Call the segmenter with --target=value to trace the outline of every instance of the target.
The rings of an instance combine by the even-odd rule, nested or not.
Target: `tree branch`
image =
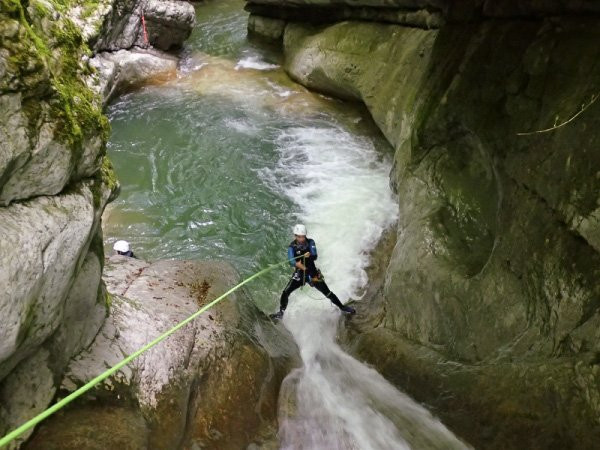
[[[567,120],[557,125],[556,124],[552,127],[546,129],[533,131],[529,132],[523,132],[517,133],[518,136],[522,136],[538,134],[550,132],[562,127],[566,125],[571,122],[580,115],[592,105],[598,98],[600,94],[594,94],[591,98],[589,103],[582,105],[581,110],[577,112],[577,113]]]

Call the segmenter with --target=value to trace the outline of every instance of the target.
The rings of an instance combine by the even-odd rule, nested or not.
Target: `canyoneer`
[[[320,270],[316,267],[315,262],[318,256],[315,241],[307,237],[306,227],[302,224],[296,224],[293,229],[293,233],[295,238],[290,244],[288,248],[288,259],[290,264],[294,269],[293,275],[284,289],[281,295],[280,302],[280,311],[269,316],[274,319],[282,319],[288,304],[289,296],[292,292],[308,283],[312,287],[316,288],[319,291],[344,313],[353,314],[356,312],[354,308],[342,304],[338,298],[328,287],[324,280]]]
[[[117,240],[114,245],[113,248],[118,255],[127,256],[127,257],[136,258],[136,257],[131,249],[130,243],[124,240]]]

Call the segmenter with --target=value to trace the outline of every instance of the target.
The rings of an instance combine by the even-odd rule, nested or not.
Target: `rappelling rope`
[[[118,363],[93,379],[50,407],[0,439],[0,447],[3,447],[51,415],[64,407],[99,383],[113,374],[136,358],[156,345],[209,309],[224,299],[230,294],[249,282],[273,270],[283,264],[289,263],[289,259],[270,265],[258,272],[247,278],[176,325]],[[292,259],[299,258],[299,256]]]
[[[141,19],[142,23],[143,32],[144,42],[146,46],[147,47],[149,43],[148,37],[146,24],[145,19],[145,11],[142,9]]]

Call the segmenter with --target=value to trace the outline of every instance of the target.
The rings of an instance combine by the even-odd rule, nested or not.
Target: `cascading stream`
[[[123,185],[122,194],[105,216],[105,233],[109,246],[117,239],[129,239],[135,252],[146,259],[173,258],[226,259],[246,276],[285,256],[294,221],[305,222],[319,249],[319,264],[330,286],[343,302],[359,296],[367,281],[365,270],[370,253],[384,230],[397,220],[397,205],[389,188],[390,148],[362,109],[316,95],[291,82],[278,66],[278,56],[248,42],[245,36],[246,15],[239,0],[230,0],[198,5],[198,26],[188,44],[179,77],[165,85],[149,87],[121,98],[110,110],[113,133],[108,149]],[[304,366],[290,374],[281,386],[279,414],[281,447],[288,449],[335,449],[462,448],[466,447],[423,408],[385,381],[379,374],[345,353],[335,342],[340,313],[314,289],[308,297],[303,290],[293,294],[283,323],[292,333],[300,349]],[[266,312],[273,312],[290,273],[272,273],[255,283],[250,291],[258,306]]]
[[[465,447],[442,424],[423,408],[393,387],[379,374],[345,353],[336,343],[336,332],[340,314],[326,299],[315,301],[316,291],[295,294],[283,323],[292,333],[299,347],[304,365],[285,378],[280,396],[280,436],[283,449],[387,449],[410,448],[444,449]],[[364,268],[368,262],[368,254],[381,236],[383,230],[395,221],[397,208],[388,184],[389,161],[380,161],[371,140],[353,135],[342,128],[301,127],[288,130],[277,139],[281,158],[275,169],[265,170],[272,185],[292,199],[300,208],[299,216],[306,222],[310,235],[318,237],[317,244],[321,255],[318,261],[332,290],[344,301],[357,295],[367,282]],[[285,174],[298,174],[291,178]]]

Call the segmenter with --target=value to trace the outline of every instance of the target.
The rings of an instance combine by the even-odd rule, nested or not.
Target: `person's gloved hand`
[[[311,254],[310,252],[306,252],[303,256],[305,257],[303,258],[308,258],[312,255]]]

